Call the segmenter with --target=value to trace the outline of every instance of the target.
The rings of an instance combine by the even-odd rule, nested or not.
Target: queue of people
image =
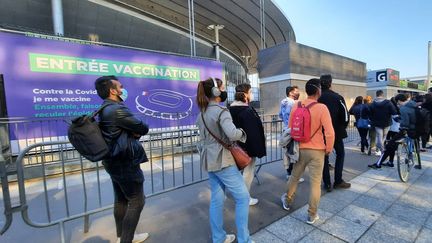
[[[361,140],[361,152],[370,154],[376,140],[376,155],[381,157],[368,167],[379,169],[382,165],[392,167],[398,138],[408,136],[422,139],[422,148],[426,148],[430,133],[430,112],[432,108],[432,93],[414,100],[406,94],[398,94],[391,100],[385,99],[381,90],[377,91],[375,100],[371,103],[371,97],[357,97],[352,107],[348,111],[344,98],[332,89],[332,75],[323,75],[318,79],[310,79],[305,85],[306,99],[299,100],[299,86],[290,86],[286,88],[286,98],[281,101],[279,117],[283,120],[283,131],[280,142],[284,149],[284,164],[287,174],[288,184],[285,192],[281,197],[281,207],[290,211],[296,194],[298,184],[305,180],[302,177],[307,166],[309,173],[310,191],[307,224],[314,224],[319,218],[318,210],[321,194],[321,184],[328,193],[335,189],[347,189],[352,185],[343,180],[343,172],[345,153],[343,141],[346,137],[350,114],[355,116],[356,124]],[[250,104],[253,99],[252,87],[246,83],[237,85],[234,102],[227,108],[220,104],[227,100],[227,92],[221,79],[209,78],[199,82],[197,89],[197,104],[200,111],[196,123],[199,129],[200,139],[198,146],[201,162],[208,173],[211,196],[209,208],[209,217],[212,241],[219,243],[239,242],[244,243],[253,242],[248,228],[249,207],[258,204],[259,199],[252,196],[251,186],[256,170],[256,159],[266,156],[266,138],[260,116]],[[148,238],[148,233],[134,234],[140,215],[145,203],[143,184],[144,178],[139,164],[148,161],[144,150],[137,140],[149,130],[147,125],[133,115],[123,102],[127,99],[127,92],[116,76],[103,76],[96,80],[95,87],[99,96],[105,101],[99,116],[102,135],[114,154],[119,156],[103,160],[103,165],[111,178],[114,190],[114,213],[118,242],[142,242]],[[235,202],[235,220],[237,235],[226,233],[223,226],[223,216],[226,191],[231,194]],[[236,141],[250,158],[249,164],[240,171],[228,145]],[[334,151],[336,155],[333,184],[331,181],[329,169],[329,154]],[[416,168],[421,169],[420,163]]]
[[[413,98],[407,93],[400,93],[396,95],[389,100],[384,98],[384,92],[381,90],[376,91],[376,99],[372,102],[368,102],[372,97],[366,97],[358,96],[350,110],[350,114],[354,115],[356,121],[355,125],[361,138],[361,152],[365,154],[365,149],[369,150],[368,155],[371,155],[371,151],[374,144],[372,141],[377,141],[375,155],[379,157],[377,161],[368,165],[371,168],[378,169],[383,166],[394,167],[394,159],[396,150],[398,146],[397,141],[406,136],[412,138],[417,150],[424,152],[431,135],[431,128],[430,115],[432,111],[432,90],[431,88],[425,96],[420,95]],[[414,168],[421,169],[421,164],[417,164]],[[367,138],[369,132],[369,142]]]

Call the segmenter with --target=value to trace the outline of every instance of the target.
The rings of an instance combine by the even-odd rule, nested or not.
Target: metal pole
[[[64,34],[63,14],[62,5],[62,0],[51,0],[52,10],[52,14],[54,29],[54,34],[57,35],[63,36]]]
[[[193,56],[196,56],[196,43],[195,30],[195,26],[194,21],[195,23],[194,16],[194,0],[191,0],[191,13],[192,27],[192,31],[193,47]]]
[[[220,60],[219,45],[219,29],[217,28],[217,24],[215,27],[215,44],[216,60],[220,61],[218,60]]]
[[[431,80],[431,76],[432,54],[432,50],[431,41],[429,41],[428,44],[428,68],[426,82],[427,83],[425,85],[427,92],[430,86]]]
[[[189,32],[190,36],[189,34],[190,42],[190,56],[193,56],[193,46],[192,33],[192,29],[191,12],[191,0],[188,0],[188,12],[189,28]]]

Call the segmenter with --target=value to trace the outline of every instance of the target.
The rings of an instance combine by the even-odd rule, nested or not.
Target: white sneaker
[[[299,183],[301,183],[305,181],[304,178],[301,177],[299,180]],[[291,176],[289,175],[286,176],[287,180],[288,182]]]
[[[132,242],[135,243],[139,243],[143,242],[149,237],[149,233],[142,233],[140,234],[135,234],[133,239]]]
[[[381,151],[376,151],[375,154],[377,156],[381,156],[382,155]]]
[[[230,243],[234,241],[236,237],[235,236],[234,234],[227,234],[225,239],[224,243]]]
[[[319,216],[317,215],[313,216],[315,217],[308,216],[307,222],[305,223],[310,224],[314,224],[318,219],[319,221]]]
[[[251,197],[249,201],[249,206],[257,205],[256,204],[260,201],[256,198],[253,198]]]
[[[133,243],[140,243],[145,241],[149,236],[149,234],[147,233],[144,233],[140,234],[135,234],[133,239],[132,242]],[[120,238],[117,238],[117,243],[121,243]]]

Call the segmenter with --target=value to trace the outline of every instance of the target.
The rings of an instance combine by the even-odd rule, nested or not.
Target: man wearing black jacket
[[[104,138],[111,150],[111,157],[103,160],[103,164],[112,181],[114,193],[114,215],[118,240],[117,242],[126,243],[135,242],[142,242],[148,237],[148,233],[138,234],[134,235],[145,200],[143,189],[144,176],[139,164],[148,161],[144,150],[139,141],[140,137],[148,133],[148,126],[139,119],[134,116],[124,103],[127,97],[127,92],[123,87],[119,80],[114,76],[104,76],[99,78],[95,82],[95,87],[98,94],[104,101],[102,106],[105,106],[99,115],[99,124]]]
[[[318,100],[318,102],[325,104],[329,110],[332,119],[332,123],[335,133],[335,139],[334,148],[336,153],[336,157],[334,173],[334,189],[343,188],[343,189],[348,188],[352,185],[346,182],[342,179],[342,175],[345,155],[343,139],[347,137],[346,129],[348,125],[349,121],[349,115],[347,110],[345,101],[343,97],[337,93],[331,90],[332,78],[331,74],[327,74],[320,77],[322,91],[322,95]],[[331,186],[331,182],[329,168],[329,156],[325,156],[324,166],[323,171],[323,180],[325,189],[329,192],[332,190]]]
[[[396,107],[392,104],[390,100],[384,98],[384,93],[381,89],[376,92],[376,98],[373,102],[370,107],[370,114],[371,126],[375,127],[376,137],[376,155],[381,156],[384,150],[384,142],[387,135],[389,129],[392,123],[392,116],[397,114]]]

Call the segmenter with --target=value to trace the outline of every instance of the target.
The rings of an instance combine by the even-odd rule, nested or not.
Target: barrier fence
[[[84,233],[89,231],[89,216],[113,208],[113,199],[111,182],[109,176],[105,171],[101,162],[94,163],[86,160],[75,151],[68,141],[56,141],[52,140],[38,142],[28,145],[24,148],[20,149],[17,157],[9,160],[0,158],[0,174],[3,196],[3,200],[0,200],[4,209],[5,221],[0,233],[4,234],[11,224],[13,214],[20,212],[25,223],[34,227],[45,227],[59,225],[61,242],[65,242],[65,223],[72,220],[83,218]],[[144,188],[146,196],[150,197],[207,180],[207,175],[200,161],[196,146],[199,136],[197,127],[167,131],[152,131],[141,139],[150,161],[140,165],[145,177]],[[282,123],[278,120],[266,121],[265,118],[263,124],[266,137],[267,155],[257,161],[257,174],[261,166],[282,160],[283,150],[277,145],[282,129]],[[349,136],[345,141],[351,141],[358,137],[354,127],[350,126],[348,130]],[[10,123],[6,125],[16,128],[16,124]]]

